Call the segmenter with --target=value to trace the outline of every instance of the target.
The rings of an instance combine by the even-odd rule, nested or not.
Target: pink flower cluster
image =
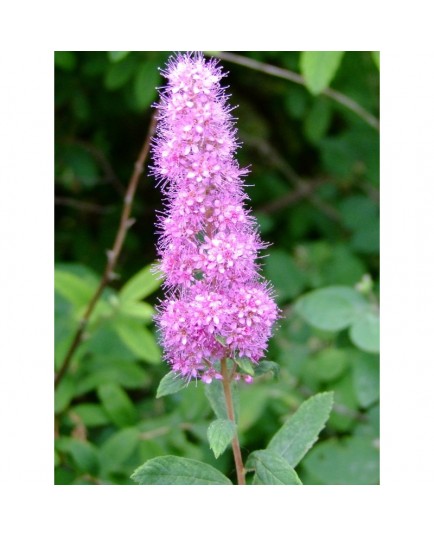
[[[270,286],[260,275],[257,260],[259,250],[264,248],[256,230],[256,222],[245,205],[246,198],[242,177],[247,172],[239,167],[234,155],[238,145],[232,117],[220,81],[224,75],[215,60],[206,61],[201,53],[179,55],[170,59],[163,74],[169,82],[160,95],[157,134],[153,144],[154,172],[160,183],[166,199],[166,207],[158,222],[160,236],[158,245],[159,269],[165,276],[166,299],[160,304],[156,319],[164,352],[173,369],[189,379],[199,378],[208,383],[214,378],[220,379],[218,362],[223,358],[249,358],[254,364],[263,357],[278,312]]]

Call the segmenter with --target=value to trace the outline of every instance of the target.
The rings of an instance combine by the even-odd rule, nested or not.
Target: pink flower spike
[[[159,304],[156,320],[165,358],[175,371],[189,379],[198,377],[205,383],[222,379],[219,363],[222,358],[248,357],[255,365],[264,355],[279,311],[274,301],[271,286],[259,275],[258,252],[265,247],[257,233],[257,224],[245,203],[244,180],[245,170],[240,168],[235,158],[235,152],[239,146],[226,95],[220,83],[225,74],[215,59],[206,60],[202,53],[186,53],[171,57],[162,73],[167,79],[167,86],[160,93],[157,133],[153,143],[154,174],[162,188],[166,203],[158,222],[159,235],[158,246],[159,269],[165,277],[166,298]],[[236,374],[236,378],[251,384],[252,376]]]

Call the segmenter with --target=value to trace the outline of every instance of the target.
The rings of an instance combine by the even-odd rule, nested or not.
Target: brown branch
[[[104,214],[109,213],[113,211],[113,207],[103,207],[93,203],[81,201],[67,197],[55,196],[55,204],[61,206],[65,206],[85,212],[100,214]]]
[[[81,341],[90,317],[103,291],[107,285],[114,277],[114,269],[124,242],[127,230],[131,226],[132,222],[130,218],[132,204],[137,187],[139,179],[144,169],[144,165],[149,152],[151,139],[155,129],[156,121],[156,111],[151,120],[150,126],[145,140],[138,157],[133,170],[124,199],[123,208],[117,232],[113,246],[107,253],[107,263],[103,274],[99,284],[86,309],[80,321],[72,341],[67,351],[61,367],[55,377],[55,387],[57,387],[68,369],[73,356]]]
[[[226,52],[219,52],[214,54],[221,59],[262,72],[269,75],[285,79],[300,85],[306,86],[304,78],[299,74],[292,71],[267,64],[237,54]],[[379,120],[355,101],[343,94],[331,88],[327,88],[321,93],[345,107],[349,109],[361,118],[374,129],[379,130]]]

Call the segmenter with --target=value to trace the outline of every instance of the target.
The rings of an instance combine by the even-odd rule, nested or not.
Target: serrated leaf
[[[173,371],[171,371],[162,378],[158,387],[157,391],[156,398],[160,398],[168,395],[173,394],[185,388],[188,384],[186,380]]]
[[[135,408],[125,391],[118,385],[112,383],[99,386],[97,392],[105,411],[110,417],[113,423],[120,427],[126,427],[135,424],[137,420],[137,413]]]
[[[131,477],[136,482],[141,485],[232,485],[232,483],[228,478],[215,468],[202,462],[186,458],[175,456],[162,456],[150,460],[135,470]]]
[[[153,273],[153,265],[147,265],[126,282],[119,293],[119,299],[124,302],[140,301],[155,292],[161,286],[161,280],[158,275]]]
[[[379,317],[372,313],[368,313],[355,320],[350,330],[350,337],[353,343],[359,348],[370,353],[378,353],[380,350],[380,330]]]
[[[153,364],[157,364],[161,362],[161,352],[157,344],[154,337],[148,329],[143,326],[141,322],[130,320],[126,320],[118,319],[113,326],[121,339],[125,344],[133,353],[147,362]]]
[[[341,286],[331,286],[309,292],[298,300],[295,305],[295,311],[305,320],[314,327],[327,331],[339,331],[349,326],[357,319],[359,315],[369,307],[365,299],[355,290],[349,287]]]
[[[313,396],[301,404],[298,409],[273,437],[269,443],[267,449],[279,454],[294,468],[310,449],[318,438],[318,435],[324,427],[332,409],[333,401],[333,392],[325,392]]]
[[[302,485],[302,483],[295,471],[283,457],[276,453],[267,449],[265,450],[254,451],[249,457],[247,466],[251,466],[255,471],[255,476],[252,484],[263,485]]]
[[[226,449],[234,437],[236,430],[236,426],[234,422],[227,419],[219,419],[212,422],[208,428],[207,433],[208,440],[216,458],[218,458]]]
[[[335,75],[343,58],[344,52],[340,51],[303,51],[300,56],[300,67],[306,86],[312,94],[317,95],[327,88]]]

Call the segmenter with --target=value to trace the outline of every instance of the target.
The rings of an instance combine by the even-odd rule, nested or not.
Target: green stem
[[[232,422],[236,423],[232,398],[231,387],[231,383],[232,379],[229,373],[227,365],[227,359],[223,358],[221,362],[221,370],[223,378],[223,383],[224,393],[228,417]],[[232,447],[236,469],[238,484],[241,485],[245,485],[245,474],[237,432],[236,430],[232,443]]]

